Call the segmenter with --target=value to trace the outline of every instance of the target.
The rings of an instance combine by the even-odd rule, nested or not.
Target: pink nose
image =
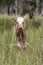
[[[22,27],[22,24],[19,24],[19,27]]]

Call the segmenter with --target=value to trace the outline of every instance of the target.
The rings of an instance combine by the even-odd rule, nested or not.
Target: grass
[[[15,30],[13,30],[13,26],[15,26],[15,24],[11,22],[11,17],[13,16],[1,15],[0,16],[0,65],[41,65],[42,64],[41,60],[42,62],[43,53],[41,51],[41,44],[43,44],[43,17],[41,16],[34,17],[32,20],[28,18],[26,21],[27,26],[26,35],[26,40],[27,44],[26,42],[27,48],[27,54],[23,56],[22,54],[20,57],[17,51],[18,51],[17,45],[16,47],[17,43],[15,34]],[[16,17],[15,15],[14,17]]]

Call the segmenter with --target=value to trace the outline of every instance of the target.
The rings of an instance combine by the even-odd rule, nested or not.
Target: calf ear
[[[22,18],[24,18],[25,21],[26,19],[26,15]]]
[[[24,18],[25,21],[28,15],[27,13],[23,18]]]
[[[12,17],[12,22],[16,22],[17,19],[13,18]]]

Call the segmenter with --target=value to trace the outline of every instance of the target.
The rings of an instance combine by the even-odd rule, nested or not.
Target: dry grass
[[[17,43],[15,33],[15,31],[13,31],[12,27],[16,24],[12,23],[10,19],[12,19],[10,18],[14,16],[0,15],[0,65],[40,65],[43,63],[41,61],[43,54],[41,54],[41,45],[43,42],[43,17],[39,16],[38,16],[31,20],[29,18],[26,22],[27,26],[26,35],[27,33],[26,40],[27,44],[26,42],[27,48],[27,55],[22,56],[24,55],[19,55],[18,52]]]

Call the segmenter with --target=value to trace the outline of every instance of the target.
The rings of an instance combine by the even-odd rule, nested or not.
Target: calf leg
[[[26,40],[26,33],[23,29],[22,37],[23,47],[22,45],[23,49],[26,49],[26,42],[25,44]]]
[[[20,55],[22,52],[22,48],[21,44],[22,44],[19,36],[17,39],[17,40],[18,52]]]

